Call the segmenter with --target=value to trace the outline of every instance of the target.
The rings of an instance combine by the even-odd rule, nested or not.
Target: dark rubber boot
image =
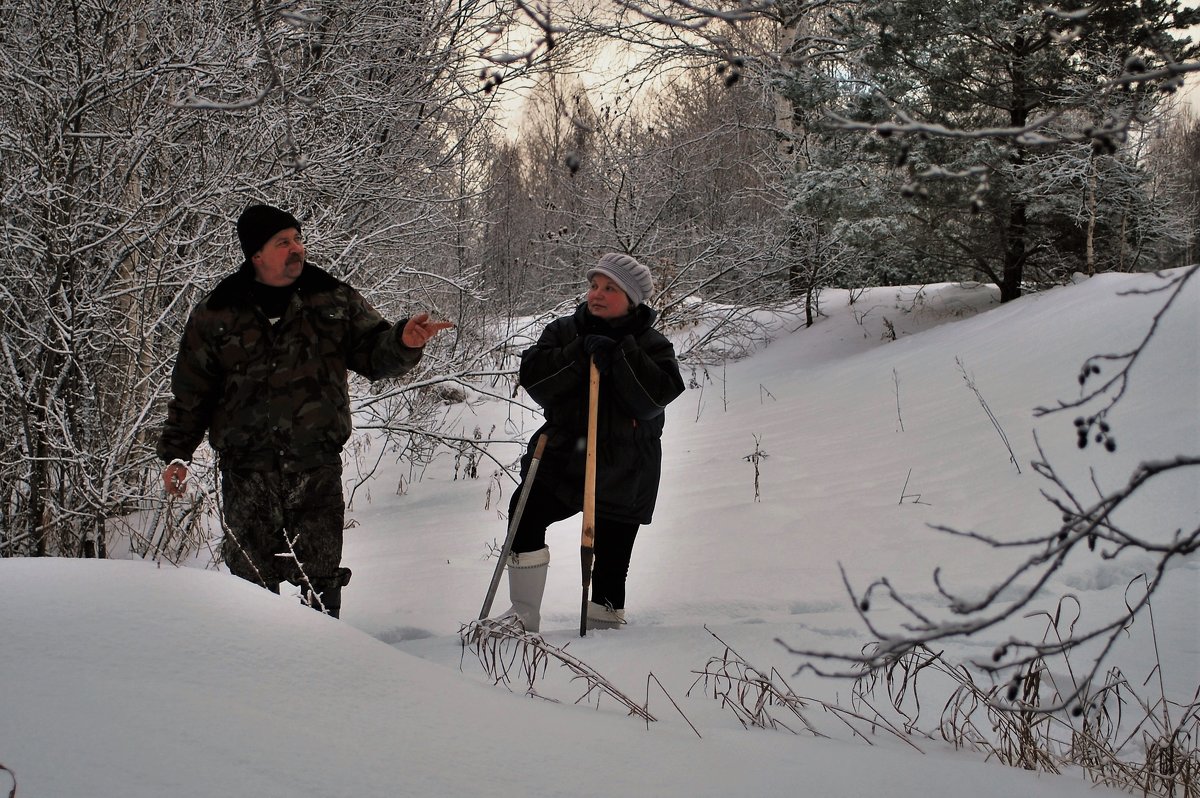
[[[349,568],[339,568],[337,575],[333,577],[321,578],[315,578],[311,580],[311,587],[302,585],[301,596],[301,603],[336,618],[340,618],[341,598],[341,588],[349,583],[352,572]]]

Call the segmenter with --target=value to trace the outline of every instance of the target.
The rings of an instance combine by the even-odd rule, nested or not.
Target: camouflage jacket
[[[194,309],[186,325],[172,376],[172,396],[157,451],[162,461],[189,460],[207,430],[210,444],[220,455],[224,467],[258,470],[272,469],[301,470],[336,461],[352,430],[348,381],[348,369],[372,380],[403,375],[419,361],[423,350],[404,346],[400,338],[405,322],[391,325],[352,287],[311,264],[306,264],[284,315],[273,326],[251,298],[252,267],[248,263],[224,280]]]

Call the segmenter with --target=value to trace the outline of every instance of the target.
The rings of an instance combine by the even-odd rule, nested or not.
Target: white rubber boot
[[[550,556],[548,546],[541,549],[524,553],[510,553],[507,564],[510,599],[512,605],[502,616],[517,615],[527,632],[540,632],[540,609],[545,587]]]
[[[587,611],[587,629],[617,629],[626,624],[624,609],[615,609],[589,601]]]

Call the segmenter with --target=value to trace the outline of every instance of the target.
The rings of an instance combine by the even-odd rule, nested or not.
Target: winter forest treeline
[[[439,446],[453,447],[473,464],[507,431],[441,429],[438,408],[466,388],[500,398],[514,395],[513,358],[531,334],[520,322],[560,309],[579,295],[582,267],[606,249],[633,252],[655,271],[663,326],[679,328],[708,313],[711,333],[680,350],[692,370],[733,354],[747,335],[739,309],[799,301],[813,322],[822,288],[967,280],[995,283],[1005,301],[1078,272],[1155,270],[1193,262],[1200,220],[1200,124],[1178,105],[1184,76],[1200,67],[1184,28],[1200,22],[1200,12],[1160,0],[1046,6],[1017,0],[792,0],[713,3],[611,1],[589,9],[476,0],[264,3],[259,0],[3,0],[0,20],[0,555],[106,556],[121,536],[135,552],[175,558],[202,549],[209,494],[167,504],[153,452],[181,328],[192,305],[238,262],[233,222],[244,205],[260,200],[290,208],[304,223],[310,258],[356,285],[392,319],[421,308],[457,323],[408,381],[356,386],[363,427],[387,432],[390,452],[421,464]],[[590,67],[615,56],[623,66],[584,81]],[[133,510],[148,510],[149,527],[121,525]],[[520,135],[505,130],[520,102]],[[212,483],[198,454],[198,482]],[[377,452],[357,453],[367,471]]]

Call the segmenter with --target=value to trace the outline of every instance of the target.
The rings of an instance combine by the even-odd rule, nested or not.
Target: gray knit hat
[[[601,256],[597,265],[588,269],[585,276],[589,281],[597,272],[606,275],[620,286],[635,307],[645,302],[653,292],[653,280],[649,269],[630,255],[622,253],[607,253]]]

